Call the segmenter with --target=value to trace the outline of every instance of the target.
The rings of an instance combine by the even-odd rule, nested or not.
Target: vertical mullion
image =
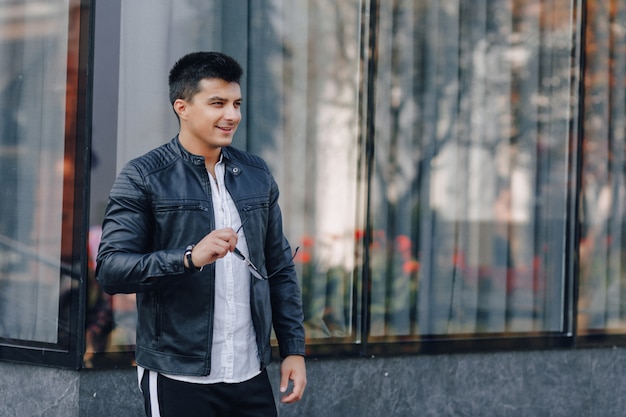
[[[361,303],[361,333],[362,337],[361,354],[366,357],[368,350],[368,343],[370,323],[370,313],[371,301],[370,284],[371,280],[370,249],[373,233],[372,227],[371,198],[372,178],[374,166],[375,106],[375,86],[377,70],[379,14],[380,9],[378,0],[370,0],[368,4],[364,6],[365,15],[369,17],[367,20],[363,19],[364,32],[367,33],[367,39],[363,38],[364,44],[362,50],[365,73],[364,81],[365,97],[364,122],[364,131],[362,135],[365,146],[366,204],[365,216],[366,220],[364,243],[363,269]]]

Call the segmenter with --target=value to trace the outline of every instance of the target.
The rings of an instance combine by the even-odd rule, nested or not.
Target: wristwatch
[[[187,260],[188,266],[189,269],[195,272],[199,272],[203,270],[203,265],[199,268],[195,266],[192,260],[192,251],[195,246],[193,244],[186,247],[184,255]]]

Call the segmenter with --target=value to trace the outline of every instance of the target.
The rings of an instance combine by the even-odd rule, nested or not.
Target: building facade
[[[9,0],[0,3],[0,367],[2,371],[0,415],[47,416],[142,415],[134,368],[135,306],[134,295],[106,295],[93,278],[101,223],[110,187],[124,163],[175,136],[178,126],[168,100],[167,73],[178,57],[195,50],[219,50],[242,62],[243,119],[233,145],[264,157],[278,180],[287,238],[298,251],[295,259],[303,293],[310,383],[302,403],[280,407],[281,415],[508,416],[626,416],[621,386],[626,350],[626,156],[626,0],[450,0],[340,0],[178,1]]]

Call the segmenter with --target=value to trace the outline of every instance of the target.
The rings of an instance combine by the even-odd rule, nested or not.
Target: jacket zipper
[[[155,342],[159,342],[161,338],[161,311],[160,292],[157,292],[154,299],[155,299],[154,303],[155,315]]]
[[[162,205],[155,208],[155,212],[161,212],[181,210],[195,210],[208,211],[209,209],[205,206],[201,204],[172,204],[170,205]]]

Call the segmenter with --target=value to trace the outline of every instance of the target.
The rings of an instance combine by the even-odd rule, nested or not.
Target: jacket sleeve
[[[278,198],[278,189],[274,181],[268,221],[268,233],[266,241],[266,253],[267,271],[270,275],[275,271],[281,270],[269,279],[273,326],[277,337],[281,359],[291,354],[305,356],[305,334],[301,292],[294,264],[292,258],[292,250],[283,232],[281,211],[277,202]]]
[[[171,278],[182,277],[186,274],[183,261],[184,248],[153,251],[152,247],[154,223],[150,197],[140,170],[130,162],[119,174],[110,193],[102,228],[102,236],[97,258],[96,278],[105,292],[110,294],[119,293],[133,293],[153,290],[172,282]],[[166,277],[171,279],[160,279]]]

